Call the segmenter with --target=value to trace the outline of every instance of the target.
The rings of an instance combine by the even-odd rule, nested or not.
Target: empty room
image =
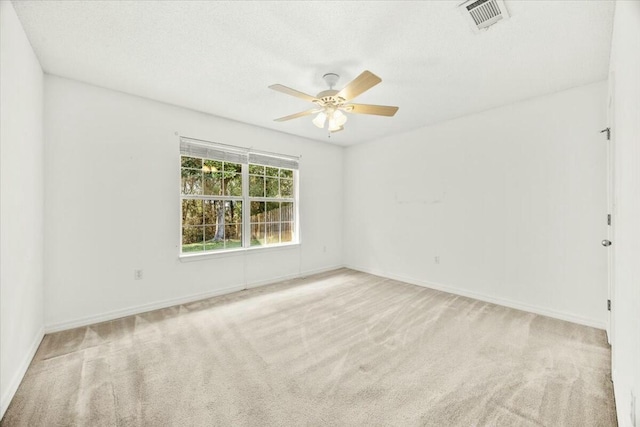
[[[45,426],[640,426],[640,0],[250,1],[61,1],[0,0],[0,427]]]

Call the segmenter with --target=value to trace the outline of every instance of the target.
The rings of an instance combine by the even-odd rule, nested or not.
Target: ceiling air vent
[[[503,19],[509,18],[508,12],[502,0],[469,0],[460,5],[462,11],[470,20],[472,26],[476,32],[480,30],[485,29]]]

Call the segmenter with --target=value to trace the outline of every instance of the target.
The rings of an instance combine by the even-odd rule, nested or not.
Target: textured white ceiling
[[[479,34],[474,34],[458,8],[459,1],[330,2],[326,1],[266,2],[144,1],[13,1],[15,9],[46,72],[276,130],[336,144],[347,145],[399,133],[452,118],[607,78],[614,3],[609,1],[505,1],[512,17]],[[400,106],[395,118],[350,115],[344,131],[327,138],[326,132],[313,126],[310,116],[280,123],[272,119],[310,108],[311,104],[266,88],[274,82],[314,95],[325,88],[321,75],[330,71],[342,75],[338,89],[367,68],[382,78],[382,83],[357,98],[356,102]]]

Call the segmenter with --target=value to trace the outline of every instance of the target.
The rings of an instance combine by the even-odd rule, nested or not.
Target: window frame
[[[257,154],[264,157],[282,158],[294,161],[298,167],[298,157],[266,152],[183,137],[180,138],[181,143],[185,140],[204,146],[208,145],[222,151],[226,148],[236,152],[243,150],[247,153],[245,161],[240,162],[232,160],[226,160],[214,159],[195,154],[187,154],[180,150],[178,155],[179,177],[178,205],[179,213],[179,235],[178,254],[180,260],[186,260],[205,257],[216,257],[253,251],[270,250],[301,245],[299,206],[299,167],[293,168],[257,163],[250,160],[249,154]],[[203,239],[203,251],[183,252],[183,200],[203,200],[242,201],[242,207],[242,243],[241,247],[224,248],[209,250],[204,249],[206,244]],[[182,194],[182,156],[241,164],[242,190],[241,196],[193,194]],[[276,202],[280,203],[287,202],[293,204],[292,238],[290,242],[282,242],[282,216],[278,223],[280,227],[278,243],[265,243],[251,246],[251,205],[251,201],[270,202]],[[279,192],[278,197],[266,197],[266,191],[264,197],[250,197],[249,165],[256,165],[281,169],[292,170],[293,194],[289,197],[282,197]],[[280,176],[279,172],[278,177],[280,186]]]

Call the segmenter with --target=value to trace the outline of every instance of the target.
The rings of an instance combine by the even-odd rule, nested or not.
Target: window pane
[[[222,195],[222,173],[220,172],[209,173],[205,172],[204,175],[204,195]]]
[[[281,207],[280,213],[281,217],[280,216],[280,221],[285,222],[285,221],[289,222],[293,222],[294,220],[294,206],[293,202],[282,202]]]
[[[225,223],[242,223],[242,201],[227,201],[225,211]]]
[[[286,198],[293,197],[293,181],[294,180],[281,178],[280,181],[280,193],[281,197]]]
[[[221,200],[204,200],[204,220],[206,225],[215,225],[225,223],[242,223],[242,201],[228,200],[227,201]]]
[[[266,178],[266,197],[279,197],[278,178]]]
[[[182,227],[182,252],[192,252],[201,251],[204,249],[203,240],[203,227]]]
[[[239,174],[242,172],[242,165],[237,163],[233,163],[225,162],[224,165],[224,171],[227,172],[231,172]]]
[[[202,200],[183,199],[182,202],[182,226],[199,225],[203,225],[203,211]]]
[[[221,202],[212,200],[203,200],[204,206],[204,224],[215,225],[217,221],[218,215],[218,211],[221,207]]]
[[[225,230],[223,226],[210,226],[205,228],[205,250],[212,251],[226,249],[227,247]]]
[[[225,242],[225,249],[240,248],[242,247],[242,240],[240,239],[236,240],[234,239],[230,239]]]
[[[278,202],[267,202],[266,205],[266,222],[279,222],[280,220],[280,203]]]
[[[226,249],[236,247],[242,247],[242,201],[216,200],[204,200],[205,218],[207,224],[204,228],[204,246],[207,251],[213,250]]]
[[[249,197],[264,197],[264,178],[256,176],[249,176]]]
[[[197,158],[185,156],[181,156],[181,167],[184,168],[189,168],[196,169],[200,170],[202,167],[202,160],[201,158]]]
[[[225,195],[230,196],[242,196],[242,175],[234,172],[225,172],[224,189]]]
[[[202,171],[207,172],[221,172],[223,167],[223,166],[221,161],[211,160],[205,159],[203,163]]]
[[[280,232],[280,224],[278,223],[269,223],[271,224],[267,224],[267,237],[266,235],[267,244],[276,244],[280,242],[280,238],[279,234]]]
[[[261,223],[265,222],[265,218],[266,202],[261,202],[251,201],[251,223]]]
[[[205,226],[204,228],[205,250],[215,250],[224,249],[224,226],[220,225],[218,226]]]
[[[249,173],[255,175],[264,175],[265,173],[265,167],[263,166],[250,164],[249,167]]]
[[[289,242],[293,241],[293,222],[284,222],[282,223],[281,224],[281,241],[282,243]]]
[[[242,224],[225,224],[225,247],[242,247]]]
[[[189,195],[197,195],[202,194],[202,171],[199,169],[181,169],[182,190],[181,188],[182,194]]]
[[[293,170],[285,169],[280,169],[280,175],[278,175],[282,178],[286,178],[291,179],[293,178]]]
[[[278,168],[268,167],[266,167],[266,174],[267,176],[276,177],[278,176],[279,170]]]
[[[251,246],[257,246],[264,245],[266,241],[265,230],[265,224],[251,224]]]

